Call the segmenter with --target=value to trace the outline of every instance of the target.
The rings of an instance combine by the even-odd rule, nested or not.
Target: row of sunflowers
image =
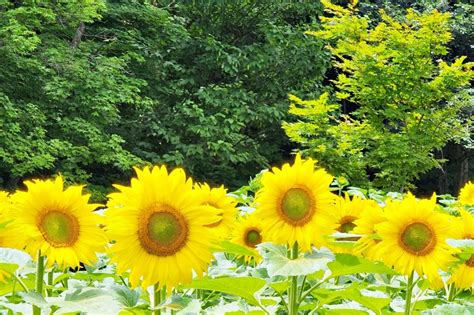
[[[468,183],[460,192],[458,200],[452,200],[449,212],[439,204],[435,195],[428,199],[418,199],[411,194],[378,202],[364,197],[336,194],[331,187],[334,178],[311,159],[302,159],[298,154],[293,163],[262,173],[258,189],[247,207],[238,207],[243,204],[223,187],[211,188],[208,184],[194,183],[180,167],[169,172],[165,166],[138,169],[129,186],[115,185],[116,192],[110,194],[106,205],[89,203],[89,195],[83,193],[83,186],[65,186],[61,175],[54,179],[25,181],[26,190],[0,194],[2,221],[1,239],[3,247],[24,251],[35,260],[35,282],[29,288],[21,279],[21,270],[0,269],[4,284],[12,278],[23,286],[23,300],[33,304],[32,314],[39,314],[47,308],[49,312],[60,312],[60,307],[51,307],[52,299],[68,291],[67,283],[55,280],[72,273],[80,273],[88,266],[96,266],[101,257],[107,257],[107,266],[111,266],[114,279],[119,279],[127,289],[151,294],[139,309],[145,313],[176,312],[183,308],[170,301],[179,296],[189,296],[199,301],[202,313],[214,292],[220,292],[219,302],[226,301],[221,295],[237,295],[258,312],[271,313],[329,312],[321,296],[321,289],[341,290],[355,283],[384,281],[387,288],[396,275],[400,285],[397,295],[403,297],[405,315],[416,311],[416,291],[446,292],[446,301],[451,302],[457,297],[469,296],[474,284],[474,218],[471,207],[474,203],[474,184]],[[225,280],[230,287],[235,279],[257,278],[256,272],[267,267],[262,286],[249,297],[226,288],[199,286],[199,278]],[[360,257],[361,261],[386,268],[372,273],[370,269],[355,269],[355,278],[348,279],[327,266],[334,266],[335,257]],[[246,277],[210,272],[219,260],[231,262],[235,269],[245,270]],[[368,307],[369,313],[397,311],[389,301],[381,307]],[[268,306],[261,298],[253,300],[258,291],[266,291],[275,301]],[[275,261],[284,261],[286,271],[275,272]],[[336,301],[352,299],[345,296],[326,301],[328,305]],[[376,273],[383,275],[384,279],[376,279]],[[31,299],[31,293],[36,294],[36,302]],[[366,280],[371,273],[375,280]]]

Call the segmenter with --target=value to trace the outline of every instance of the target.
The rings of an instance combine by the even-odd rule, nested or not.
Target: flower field
[[[231,194],[222,187],[214,188],[204,183],[194,183],[180,167],[169,171],[165,166],[137,169],[128,186],[116,185],[106,205],[89,203],[89,195],[82,193],[83,186],[65,186],[62,178],[26,181],[26,188],[10,195],[2,193],[1,265],[0,306],[6,314],[201,314],[446,314],[472,314],[474,307],[473,287],[474,283],[474,226],[474,184],[468,182],[457,199],[448,195],[419,199],[410,194],[365,191],[336,180],[311,159],[302,159],[298,154],[294,161],[259,174],[250,184]]]
[[[0,0],[0,314],[11,315],[152,315],[179,314],[324,315],[447,314],[474,315],[474,70],[474,5],[472,0],[384,0],[312,1],[236,0],[177,1],[173,0],[84,0],[50,1]]]

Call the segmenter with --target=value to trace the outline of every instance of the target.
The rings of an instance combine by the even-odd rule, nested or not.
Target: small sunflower
[[[457,251],[447,244],[445,240],[456,235],[456,229],[451,216],[435,211],[436,203],[436,195],[428,200],[419,200],[410,194],[402,201],[388,203],[385,209],[386,221],[376,225],[376,230],[381,239],[380,245],[381,254],[385,263],[393,266],[396,271],[409,276],[415,270],[419,276],[425,275],[433,285],[439,286],[441,279],[438,273],[439,270],[445,270],[454,259],[453,253]]]
[[[303,251],[311,250],[311,245],[321,246],[326,243],[325,237],[333,233],[335,225],[329,214],[334,205],[334,196],[328,188],[332,181],[332,177],[323,169],[315,170],[315,161],[311,159],[303,160],[298,154],[293,165],[285,164],[281,169],[275,168],[268,172],[264,173],[261,179],[262,187],[256,194],[256,203],[258,216],[263,222],[263,234],[266,240],[281,244],[288,244],[292,246],[296,241]]]
[[[223,238],[227,238],[233,227],[235,223],[237,211],[235,199],[228,196],[227,195],[226,189],[222,186],[218,188],[211,188],[207,183],[199,185],[195,185],[195,189],[200,191],[203,199],[202,204],[208,205],[218,209],[219,215],[221,219],[214,223],[209,225],[213,230],[215,234]]]
[[[15,218],[8,228],[9,243],[16,244],[16,248],[23,249],[33,257],[36,258],[38,252],[47,257],[47,266],[51,268],[55,262],[62,268],[67,266],[74,268],[79,266],[80,262],[90,265],[97,260],[96,252],[101,252],[104,247],[106,240],[102,230],[98,227],[101,217],[93,212],[100,205],[88,203],[90,195],[82,195],[82,186],[71,186],[64,190],[63,177],[59,176],[54,180],[36,180],[24,182],[28,190],[26,192],[18,191],[12,196],[11,217]]]
[[[258,244],[264,242],[262,234],[262,222],[253,214],[247,214],[247,215],[240,217],[232,233],[231,242],[245,247],[256,254],[252,256],[245,256],[244,258],[247,263],[251,261],[253,257],[257,262],[261,260],[259,253],[255,249]]]
[[[354,222],[356,226],[352,232],[356,234],[364,235],[357,241],[355,249],[354,247],[354,252],[367,258],[374,261],[380,260],[380,256],[378,252],[378,248],[377,244],[381,242],[376,233],[374,226],[385,221],[385,216],[383,211],[381,207],[375,203],[371,205],[373,206],[366,207],[362,213],[359,219]]]
[[[223,218],[218,216],[219,212],[213,207],[202,205],[200,192],[193,189],[192,179],[187,179],[183,169],[178,168],[169,173],[165,166],[155,166],[151,170],[147,167],[142,170],[136,169],[137,177],[132,179],[130,187],[114,185],[120,192],[110,194],[107,213],[106,211],[108,235],[115,242],[111,247],[112,261],[117,263],[117,272],[122,274],[130,269],[129,279],[132,286],[137,287],[141,281],[142,288],[157,284],[160,289],[165,285],[169,291],[179,283],[188,283],[192,281],[193,271],[200,276],[204,273],[213,256],[211,251],[215,238],[214,233],[209,226]]]
[[[461,288],[471,288],[474,284],[474,255],[471,255],[470,258],[465,261],[460,265],[456,269],[449,280],[449,283],[454,283],[456,287]],[[461,230],[459,235],[461,239],[474,239],[474,216],[462,208],[460,211],[461,215],[460,222]]]
[[[469,182],[464,185],[464,187],[460,190],[459,194],[459,198],[458,199],[461,204],[466,205],[474,205],[474,183],[470,182]]]
[[[352,200],[347,193],[344,198],[338,197],[336,201],[336,205],[334,209],[333,216],[337,225],[336,230],[341,233],[354,233],[353,229],[357,227],[356,220],[360,219],[363,212],[366,209],[370,207],[374,207],[375,201],[363,199],[358,196],[353,196]],[[338,242],[351,241],[357,241],[359,237],[349,237],[345,238],[339,238],[334,242],[332,242],[331,249],[337,253],[353,253],[352,249],[341,246],[338,246]]]

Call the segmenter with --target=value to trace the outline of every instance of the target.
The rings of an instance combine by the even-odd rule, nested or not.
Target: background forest
[[[302,147],[307,154],[315,157],[336,176],[343,176],[355,184],[395,190],[419,187],[418,194],[426,195],[433,191],[455,194],[472,175],[474,164],[470,124],[474,103],[468,75],[463,65],[473,60],[474,6],[467,1],[360,1],[357,16],[370,18],[368,27],[376,27],[384,18],[377,10],[382,9],[394,19],[404,20],[407,7],[421,13],[437,9],[451,14],[426,23],[441,23],[451,35],[434,44],[435,37],[421,35],[412,39],[418,47],[430,47],[425,54],[402,60],[414,60],[423,64],[410,76],[401,63],[397,67],[413,82],[437,82],[434,77],[442,77],[442,86],[428,89],[405,87],[425,105],[424,111],[415,112],[435,127],[430,131],[424,127],[412,137],[379,146],[365,147],[366,140],[384,135],[376,132],[354,133],[354,124],[345,135],[353,138],[337,139],[318,129],[302,133],[319,140],[314,143],[288,127],[302,118],[290,110],[290,104],[312,99],[338,105],[338,117],[359,117],[361,104],[382,104],[399,99],[378,87],[390,85],[391,76],[377,76],[374,82],[365,75],[358,81],[374,87],[377,98],[354,99],[345,94],[340,79],[345,70],[332,61],[342,46],[327,47],[332,36],[313,36],[305,31],[318,31],[324,7],[317,1],[95,1],[89,0],[32,2],[31,1],[0,1],[0,187],[13,191],[26,178],[47,177],[60,172],[72,183],[86,183],[97,199],[103,199],[112,182],[126,182],[132,174],[132,166],[161,163],[184,166],[195,179],[222,184],[234,189],[248,182],[249,178],[270,165],[278,165],[289,159],[292,151]],[[394,114],[379,123],[388,134],[398,135],[406,124]],[[395,183],[393,178],[402,178],[399,173],[380,173],[380,169],[390,170],[390,166],[376,164],[389,159],[393,155],[399,163],[391,169],[408,169],[402,183]],[[332,159],[325,156],[319,146],[329,147],[339,140],[357,146],[350,150],[340,146],[330,152]],[[405,54],[408,50],[385,43],[393,51]],[[444,113],[442,117],[431,116],[434,107]],[[361,51],[344,51],[344,54],[360,55]],[[448,68],[449,78],[438,75]]]

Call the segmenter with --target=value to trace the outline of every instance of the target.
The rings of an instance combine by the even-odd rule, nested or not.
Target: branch
[[[80,43],[83,35],[85,31],[85,26],[84,22],[81,22],[76,30],[74,37],[71,42],[70,46],[72,47],[70,48],[76,49]]]

